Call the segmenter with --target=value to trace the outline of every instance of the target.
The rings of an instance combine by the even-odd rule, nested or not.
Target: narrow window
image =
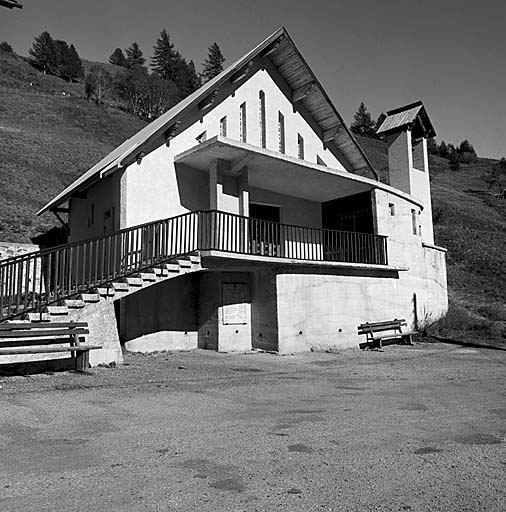
[[[317,155],[317,164],[320,165],[327,167],[327,164],[326,163],[321,157]]]
[[[200,144],[206,141],[207,137],[207,131],[205,131],[201,133],[201,134],[196,137],[197,142]]]
[[[247,140],[247,130],[246,109],[246,103],[242,103],[240,107],[240,138],[241,142],[246,142]]]
[[[412,223],[412,231],[414,235],[417,235],[418,229],[418,223],[417,214],[416,210],[412,209],[411,211]]]
[[[393,203],[389,203],[389,205],[390,215],[393,216],[395,215],[395,204]]]
[[[227,137],[227,118],[225,115],[220,121],[220,135],[224,137]]]
[[[278,114],[278,144],[279,152],[283,154],[285,153],[285,122],[283,114],[280,111]]]
[[[88,221],[88,226],[90,226],[94,225],[94,202],[92,202],[90,206],[90,213]]]
[[[260,144],[262,148],[266,148],[266,122],[265,99],[265,94],[262,90],[259,93],[259,117],[260,139]]]
[[[302,160],[304,160],[304,140],[303,138],[299,133],[297,139],[298,154],[298,158]]]

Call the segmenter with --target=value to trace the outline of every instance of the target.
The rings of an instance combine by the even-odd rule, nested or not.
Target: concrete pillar
[[[249,196],[248,173],[248,168],[244,167],[241,172],[239,179],[239,214],[248,217],[249,215]]]

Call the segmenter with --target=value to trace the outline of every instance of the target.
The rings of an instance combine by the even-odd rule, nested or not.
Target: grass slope
[[[68,84],[57,77],[41,74],[31,67],[19,55],[0,53],[0,241],[29,242],[30,238],[58,223],[49,213],[38,219],[34,214],[40,207],[121,142],[145,125],[142,121],[119,110],[109,107],[99,108],[83,98],[83,84]],[[488,194],[481,175],[496,161],[481,158],[476,164],[464,165],[456,172],[450,171],[446,160],[431,156],[431,172],[436,244],[447,247],[448,279],[452,299],[465,307],[485,316],[490,316],[490,311],[503,311],[506,299],[506,203]],[[387,174],[388,162],[385,143],[376,140],[357,138],[384,181]],[[114,72],[114,66],[103,64],[109,71]],[[95,64],[85,62],[85,68]]]
[[[35,70],[22,58],[16,55],[0,52],[0,241],[29,242],[30,238],[59,223],[50,213],[39,217],[34,216],[37,210],[120,143],[143,127],[144,122],[117,109],[105,106],[100,108],[83,98],[83,85],[78,83],[68,83],[56,77],[42,74]]]

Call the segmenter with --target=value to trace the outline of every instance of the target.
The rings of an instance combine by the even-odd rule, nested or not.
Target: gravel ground
[[[126,356],[126,364],[118,368],[96,368],[83,375],[71,372],[0,378],[0,511],[12,511],[399,511],[506,511],[506,352],[433,344],[417,344],[413,347],[391,346],[380,352],[348,350],[330,354],[316,353],[284,357],[261,353],[237,355],[201,351]]]

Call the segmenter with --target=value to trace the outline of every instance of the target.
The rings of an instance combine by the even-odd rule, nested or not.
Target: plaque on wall
[[[248,288],[246,283],[222,283],[223,325],[243,325],[247,324],[247,314],[248,292]]]

